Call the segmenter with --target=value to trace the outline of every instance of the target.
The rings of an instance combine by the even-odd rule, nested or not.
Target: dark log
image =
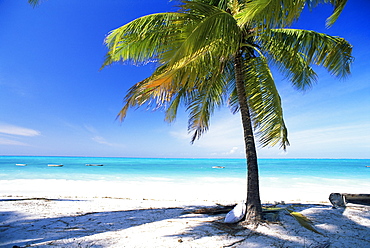
[[[358,194],[340,193],[331,193],[329,197],[330,202],[332,203],[333,207],[345,207],[347,203],[357,204],[366,205],[370,205],[370,194]]]

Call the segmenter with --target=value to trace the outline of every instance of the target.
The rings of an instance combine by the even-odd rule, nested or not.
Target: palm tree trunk
[[[242,57],[240,52],[236,54],[234,66],[235,70],[236,86],[242,122],[244,133],[245,148],[246,152],[247,166],[247,198],[246,203],[247,207],[246,220],[249,223],[258,223],[262,218],[262,208],[260,199],[259,188],[259,179],[258,170],[257,155],[253,132],[251,118],[244,84],[243,73]]]

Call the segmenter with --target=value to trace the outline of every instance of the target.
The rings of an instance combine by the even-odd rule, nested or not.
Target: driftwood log
[[[357,194],[339,193],[331,193],[329,197],[330,202],[332,203],[333,207],[337,208],[338,207],[345,207],[347,203],[359,204],[364,205],[370,205],[370,194]]]

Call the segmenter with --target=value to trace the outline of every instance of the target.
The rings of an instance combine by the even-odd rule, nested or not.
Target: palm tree
[[[316,32],[289,28],[292,23],[298,19],[304,7],[314,8],[321,3],[331,3],[334,7],[334,11],[327,21],[328,27],[334,23],[344,7],[346,0],[223,0],[181,0],[178,12],[161,13],[144,16],[110,32],[105,41],[108,51],[103,67],[117,61],[126,61],[136,64],[154,62],[158,65],[152,75],[131,87],[126,95],[124,107],[119,113],[119,118],[123,121],[129,108],[145,105],[158,109],[165,110],[165,120],[173,121],[177,114],[179,106],[185,106],[189,114],[188,131],[193,133],[192,143],[208,130],[210,118],[216,107],[228,104],[233,113],[240,112],[243,125],[248,174],[246,203],[247,207],[246,222],[257,223],[261,220],[262,212],[259,190],[258,168],[255,139],[263,146],[273,146],[277,144],[284,150],[289,143],[287,137],[287,129],[284,123],[281,102],[270,68],[274,65],[298,90],[306,90],[318,78],[311,65],[323,66],[333,75],[340,78],[350,74],[351,54],[351,45],[344,39]]]

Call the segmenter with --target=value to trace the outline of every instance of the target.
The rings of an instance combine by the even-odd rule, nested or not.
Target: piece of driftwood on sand
[[[345,207],[347,203],[357,204],[366,205],[370,205],[370,194],[358,194],[340,193],[331,193],[329,197],[330,202],[332,203],[333,207]]]

